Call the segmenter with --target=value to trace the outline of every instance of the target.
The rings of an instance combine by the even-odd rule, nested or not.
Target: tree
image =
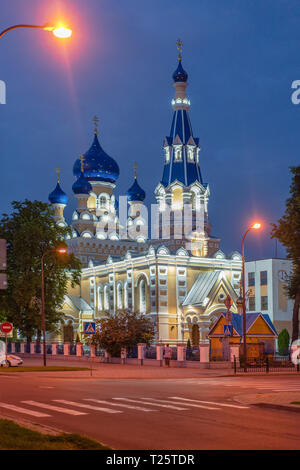
[[[193,323],[192,330],[192,346],[194,347],[198,347],[199,345],[200,338],[199,329],[198,325],[194,324]]]
[[[38,201],[30,201],[26,199],[24,202],[12,201],[13,210],[11,214],[3,214],[0,220],[0,237],[7,240],[7,266],[8,288],[0,298],[0,312],[4,312],[7,320],[11,321],[20,332],[29,342],[34,334],[40,337],[41,327],[41,258],[44,253],[58,247],[66,247],[65,238],[72,233],[70,227],[60,227],[53,221],[53,209],[49,204]],[[44,259],[45,297],[45,305],[46,327],[47,331],[54,331],[62,317],[60,307],[67,290],[68,281],[72,287],[80,282],[81,265],[79,260],[72,255],[60,255],[53,253],[48,253]]]
[[[90,343],[106,350],[112,355],[118,355],[122,348],[129,348],[135,346],[139,343],[143,343],[150,344],[150,343],[154,336],[154,326],[151,319],[141,314],[137,314],[128,310],[117,311],[115,314],[109,314],[104,318],[97,322],[97,331],[90,340]]]
[[[284,329],[279,333],[278,338],[278,348],[280,355],[285,355],[288,353],[289,347],[290,337],[289,333],[287,329]]]
[[[299,338],[299,319],[300,297],[300,166],[292,167],[290,169],[293,176],[290,188],[290,197],[287,199],[285,212],[281,219],[279,219],[278,224],[272,224],[272,228],[271,237],[278,239],[287,250],[287,257],[291,259],[293,263],[293,269],[292,274],[287,281],[287,292],[289,297],[294,300],[292,327],[292,342]]]

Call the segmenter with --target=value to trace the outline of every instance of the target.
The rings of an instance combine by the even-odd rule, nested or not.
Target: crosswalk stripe
[[[26,414],[37,417],[49,417],[51,416],[47,414],[34,411],[19,407],[16,406],[11,404],[3,403],[1,401],[0,406],[0,407],[4,408],[9,409],[16,412]]]
[[[211,410],[220,410],[220,408],[212,407],[207,406],[198,404],[190,403],[186,406],[201,408]],[[148,400],[161,402],[165,403],[165,400],[149,398],[143,397],[142,399]],[[171,403],[176,405],[176,404],[180,405],[183,403],[177,401],[173,401],[173,399]]]
[[[186,402],[206,403],[209,404],[221,406],[225,407],[229,407],[243,409],[249,408],[250,407],[244,406],[235,405],[231,404],[227,404],[216,402],[207,401],[199,400],[188,399],[180,397],[170,397],[168,398],[180,400]]]
[[[98,403],[107,404],[111,406],[117,406],[126,408],[131,409],[135,409],[140,411],[151,412],[156,411],[154,410],[153,410],[137,406],[135,406],[127,404],[112,403],[104,400],[92,399],[83,399],[85,400],[94,402]]]
[[[88,413],[81,412],[74,410],[58,407],[52,405],[28,400],[30,401],[24,401],[20,402],[22,403],[47,409],[63,413],[76,416],[81,415],[85,415]]]
[[[86,408],[98,411],[102,411],[108,413],[114,414],[119,413],[123,413],[122,411],[116,410],[112,410],[107,408],[97,407],[92,405],[84,404],[76,402],[58,399],[54,400],[51,401],[53,401],[69,405],[74,406],[80,407],[82,408]]]
[[[183,411],[183,410],[187,410],[187,408],[183,408],[177,407],[170,405],[161,404],[153,403],[148,401],[140,400],[139,401],[131,399],[125,398],[120,398],[114,397],[113,400],[118,400],[127,401],[139,404],[148,404],[148,405],[161,407],[173,409]]]

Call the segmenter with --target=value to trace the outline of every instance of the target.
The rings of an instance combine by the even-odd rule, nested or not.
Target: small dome
[[[180,60],[177,68],[173,74],[173,78],[174,82],[186,82],[188,78],[188,74],[185,71],[182,66],[181,62]]]
[[[130,188],[126,193],[128,201],[132,202],[135,201],[142,201],[145,199],[146,195],[145,191],[140,187],[138,183],[136,177],[133,184]]]
[[[53,192],[50,193],[48,197],[48,201],[49,200],[51,204],[67,204],[68,200],[68,196],[64,193],[59,184],[58,182]]]
[[[76,180],[72,187],[73,192],[76,194],[88,194],[92,191],[92,187],[88,180],[85,178],[83,173],[80,173],[80,177]]]
[[[92,181],[102,181],[111,183],[115,183],[119,176],[119,169],[118,165],[115,160],[105,153],[100,144],[98,139],[97,134],[95,134],[93,143],[89,150],[84,154],[84,175],[87,180]],[[81,163],[80,159],[77,159],[74,165],[73,170],[73,174],[78,178],[80,177],[81,169]]]

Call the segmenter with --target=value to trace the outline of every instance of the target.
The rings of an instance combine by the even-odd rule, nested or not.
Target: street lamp
[[[0,33],[0,38],[6,34],[8,32],[14,29],[21,28],[26,28],[43,29],[43,30],[52,32],[56,37],[63,38],[69,38],[72,34],[72,30],[68,29],[63,26],[56,26],[46,23],[48,24],[40,25],[42,26],[36,25],[32,25],[22,24],[13,26],[8,28],[4,30]]]
[[[66,254],[68,249],[64,248],[59,248],[55,249],[48,250],[42,255],[41,262],[41,312],[42,320],[43,342],[43,358],[44,366],[46,366],[46,343],[45,312],[45,306],[44,285],[44,257],[48,254],[52,252],[53,252],[61,254]]]
[[[243,298],[243,344],[244,366],[244,372],[246,372],[247,368],[246,364],[247,362],[247,355],[246,334],[246,312],[245,291],[245,263],[244,248],[244,244],[246,236],[251,229],[257,230],[261,228],[262,224],[258,222],[254,222],[248,229],[245,233],[242,240],[242,276]]]

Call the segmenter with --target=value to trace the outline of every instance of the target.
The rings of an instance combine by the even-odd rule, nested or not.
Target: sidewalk
[[[242,404],[248,404],[267,407],[300,412],[300,405],[292,404],[292,402],[300,402],[300,392],[289,392],[262,393],[243,395],[233,397],[234,400]]]
[[[90,369],[86,371],[71,371],[49,372],[29,372],[25,375],[31,374],[37,376],[49,376],[75,378],[88,378],[90,377],[107,380],[114,379],[178,379],[212,377],[229,376],[233,376],[233,369],[206,369],[194,368],[157,366],[145,365],[125,364],[103,363],[98,361],[97,359],[84,361],[74,361],[54,360],[47,358],[47,366],[54,366],[83,367]],[[24,358],[24,366],[42,366],[42,358]],[[25,373],[19,371],[19,375]]]

